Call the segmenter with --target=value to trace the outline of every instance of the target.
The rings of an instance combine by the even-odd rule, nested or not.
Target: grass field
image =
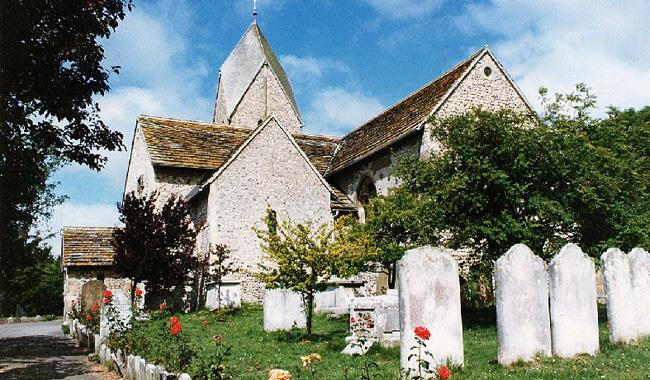
[[[342,379],[360,379],[366,361],[378,363],[378,367],[371,369],[375,379],[397,379],[399,371],[399,348],[388,349],[374,348],[365,356],[356,359],[339,353],[345,346],[344,338],[347,334],[347,318],[333,319],[317,315],[314,326],[314,337],[309,341],[304,341],[300,330],[289,332],[265,333],[262,327],[262,308],[256,305],[246,305],[241,309],[228,316],[223,322],[219,322],[214,314],[205,311],[179,316],[183,324],[183,334],[187,334],[196,345],[202,345],[214,335],[221,335],[232,348],[232,352],[226,363],[228,373],[236,379],[265,379],[269,369],[280,368],[290,371],[295,379],[312,379],[311,372],[302,368],[300,357],[315,352],[320,353],[323,360],[317,365],[314,378],[331,380]],[[584,356],[571,360],[555,358],[545,358],[532,363],[520,364],[510,368],[503,368],[496,363],[496,331],[493,314],[464,318],[465,368],[453,370],[452,379],[650,379],[650,341],[646,340],[634,345],[626,346],[610,345],[607,338],[607,328],[604,313],[601,313],[600,339],[601,353],[595,357]],[[205,319],[211,321],[205,329],[201,323]]]

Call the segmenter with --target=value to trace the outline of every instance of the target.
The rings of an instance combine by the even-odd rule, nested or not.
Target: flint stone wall
[[[399,309],[401,332],[400,363],[403,370],[418,368],[415,357],[409,360],[412,347],[417,346],[414,330],[418,326],[424,326],[430,330],[432,338],[426,341],[426,350],[432,354],[431,365],[436,368],[444,364],[462,366],[464,361],[462,325],[458,265],[449,250],[429,246],[408,250],[398,264],[399,280]]]
[[[631,280],[634,291],[633,295],[636,308],[637,324],[636,322],[638,338],[650,336],[650,254],[645,250],[641,248],[634,248],[628,255],[631,273]]]
[[[299,294],[287,289],[266,289],[263,302],[263,307],[264,331],[291,330],[293,327],[302,328],[306,327],[306,316],[302,300]]]
[[[636,312],[636,307],[633,296],[634,292],[632,284],[629,257],[618,248],[609,248],[601,257],[603,268],[604,281],[607,301],[607,310],[610,341],[617,343],[629,343],[637,338],[638,334]]]
[[[520,360],[529,361],[539,354],[546,356],[551,356],[551,339],[549,309],[548,275],[544,261],[533,253],[526,245],[517,244],[496,261],[494,278],[495,286],[497,313],[498,361],[502,365],[508,366]]]
[[[575,244],[567,244],[561,250],[551,261],[549,267],[550,289],[550,303],[552,342],[553,354],[562,357],[572,357],[579,354],[596,355],[599,349],[599,336],[595,268],[593,260],[588,256]]]

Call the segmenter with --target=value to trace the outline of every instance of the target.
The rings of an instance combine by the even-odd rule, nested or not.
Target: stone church
[[[239,272],[235,276],[241,283],[242,300],[259,302],[264,287],[251,278],[263,254],[253,227],[260,227],[268,206],[274,210],[279,220],[310,221],[317,223],[330,223],[340,215],[351,213],[364,217],[363,204],[376,194],[384,194],[399,181],[391,175],[391,165],[400,154],[411,154],[426,157],[440,148],[429,136],[428,118],[432,116],[444,117],[465,112],[475,106],[495,110],[507,107],[519,112],[532,113],[532,108],[502,66],[487,47],[482,48],[457,65],[342,137],[308,134],[303,132],[303,120],[288,77],[258,24],[254,20],[221,67],[212,122],[206,122],[155,116],[139,116],[136,122],[124,192],[148,193],[156,190],[164,197],[174,193],[182,195],[191,203],[193,220],[198,232],[196,253],[205,254],[211,244],[224,244],[229,247]],[[84,229],[69,228],[63,239],[64,267],[69,247],[80,246],[68,238],[92,240],[93,236],[84,237]],[[366,274],[355,280],[363,282],[358,292],[365,294],[377,292],[377,275]],[[69,266],[66,273],[74,272],[75,266]],[[75,259],[84,255],[75,250]]]

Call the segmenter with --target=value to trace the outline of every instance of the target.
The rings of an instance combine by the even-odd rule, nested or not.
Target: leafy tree
[[[478,293],[488,294],[493,261],[515,243],[524,243],[547,259],[568,241],[580,244],[585,251],[596,257],[608,246],[617,245],[625,249],[650,243],[650,176],[648,153],[650,127],[648,110],[622,112],[614,109],[602,120],[589,116],[596,100],[584,85],[579,85],[574,93],[556,96],[552,102],[545,97],[545,112],[539,120],[506,111],[492,112],[475,109],[464,115],[430,120],[432,135],[444,148],[427,160],[405,156],[394,166],[394,174],[403,182],[390,195],[373,199],[367,209],[366,223],[363,227],[374,240],[384,267],[399,259],[405,249],[416,245],[431,244],[468,249],[482,256],[482,261],[473,268],[463,288],[467,297],[476,301]]]
[[[286,221],[278,223],[273,212],[269,210],[264,220],[267,229],[257,231],[259,237],[262,241],[262,248],[266,254],[268,261],[260,265],[260,271],[256,276],[270,288],[279,288],[290,289],[300,294],[304,304],[307,317],[306,326],[308,335],[312,334],[313,305],[316,292],[325,290],[333,277],[345,278],[358,273],[364,269],[367,260],[366,251],[369,247],[368,240],[350,239],[348,235],[349,230],[347,219],[340,219],[332,226],[325,224],[315,227],[311,222],[297,223]]]
[[[158,194],[154,192],[141,198],[132,192],[126,195],[123,202],[118,204],[120,214],[120,221],[124,224],[124,228],[116,229],[113,235],[113,246],[115,250],[115,270],[133,282],[131,298],[134,299],[135,284],[145,281],[148,292],[169,291],[183,286],[188,283],[190,272],[197,267],[197,259],[193,254],[195,246],[195,233],[190,220],[188,204],[179,196],[171,196],[157,208]]]
[[[24,308],[24,312],[28,315],[56,315],[60,314],[63,307],[63,300],[61,296],[63,293],[63,279],[60,258],[55,258],[49,255],[46,259],[42,260],[35,266],[26,266],[18,269],[15,276],[11,281],[12,288],[16,289],[16,295],[15,302]]]
[[[0,204],[0,292],[6,292],[12,305],[13,289],[8,285],[20,268],[37,266],[44,236],[37,232],[38,224],[49,217],[53,206],[63,200],[52,193],[55,185],[47,180],[59,165],[74,162],[99,170],[106,160],[97,150],[117,150],[123,147],[121,133],[109,129],[99,118],[99,107],[93,97],[107,93],[109,73],[119,68],[114,66],[110,71],[102,67],[104,51],[100,43],[103,38],[108,38],[131,5],[131,1],[117,0],[72,2],[7,0],[0,2],[0,127]]]

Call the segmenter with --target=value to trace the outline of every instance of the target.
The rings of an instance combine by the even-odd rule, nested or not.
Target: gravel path
[[[110,373],[100,366],[88,361],[87,357],[88,351],[78,347],[76,342],[62,334],[61,321],[48,321],[46,322],[37,322],[0,325],[0,379],[45,379],[108,380],[120,379],[114,373]]]

